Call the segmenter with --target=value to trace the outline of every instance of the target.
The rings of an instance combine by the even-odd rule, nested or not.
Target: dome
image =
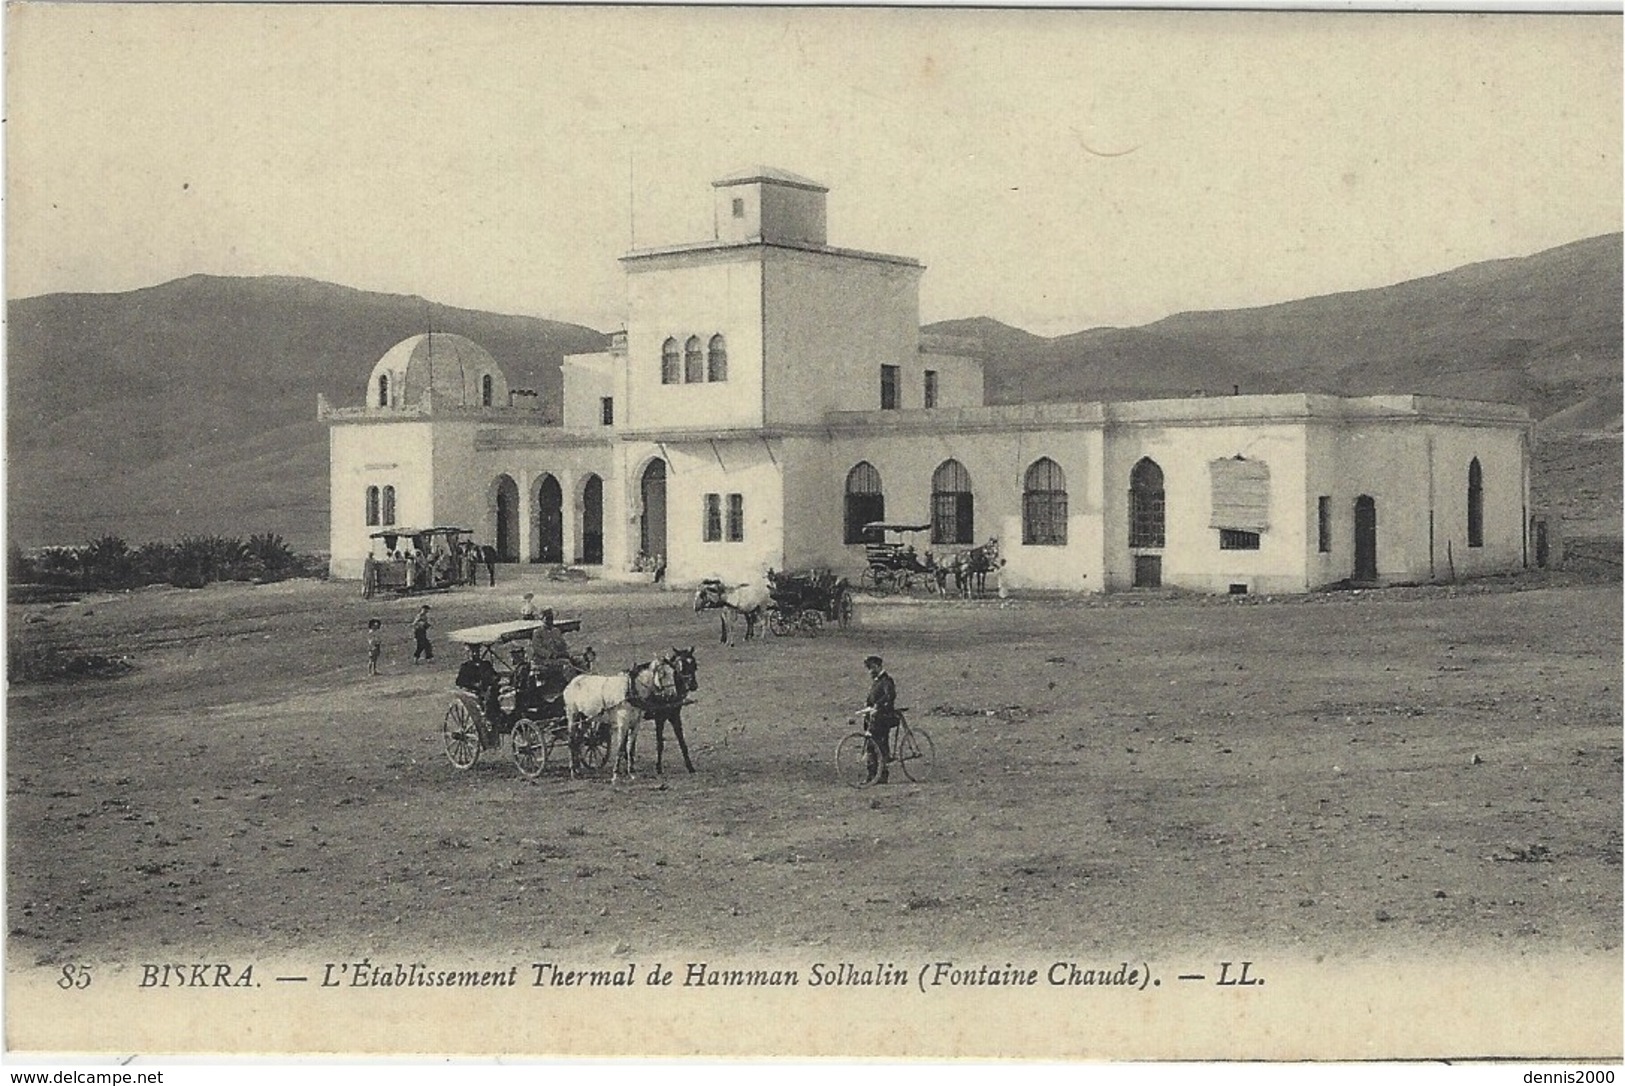
[[[441,332],[415,335],[399,343],[385,353],[375,366],[370,377],[368,402],[370,407],[394,407],[422,403],[425,391],[432,391],[434,401],[444,404],[475,406],[505,406],[509,398],[505,374],[488,352],[468,338],[455,334]]]

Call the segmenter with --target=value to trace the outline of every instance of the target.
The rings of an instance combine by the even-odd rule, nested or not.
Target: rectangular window
[[[737,542],[743,540],[743,527],[744,523],[743,500],[742,494],[732,493],[727,496],[727,512],[726,535],[727,541]]]
[[[713,493],[704,494],[704,504],[703,541],[708,542],[720,541],[722,537],[721,522],[721,508],[720,495]]]
[[[601,425],[606,426],[613,426],[614,420],[613,397],[602,397],[600,402],[601,404]]]
[[[1227,529],[1221,529],[1219,533],[1221,550],[1259,550],[1261,542],[1261,533],[1247,531]]]
[[[937,406],[938,400],[938,375],[936,370],[924,370],[924,385],[923,404],[925,408],[933,408]]]
[[[1331,547],[1331,497],[1321,495],[1318,499],[1318,553],[1330,553]]]
[[[900,367],[893,365],[881,365],[881,410],[896,410],[899,406],[899,375]]]
[[[745,217],[745,201],[741,198],[732,198],[732,216],[737,219],[741,219]]]

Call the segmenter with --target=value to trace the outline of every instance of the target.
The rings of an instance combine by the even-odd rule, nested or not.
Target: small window
[[[704,517],[702,539],[706,542],[720,541],[722,536],[721,523],[721,511],[720,496],[715,493],[704,494]]]
[[[366,489],[365,500],[365,520],[367,526],[380,526],[380,489],[374,485]]]
[[[389,379],[388,374],[380,374],[378,382],[378,398],[377,405],[380,407],[389,407]]]
[[[491,375],[487,374],[482,376],[481,385],[481,398],[482,406],[489,407],[493,405],[493,396],[494,390],[493,379]]]
[[[900,367],[893,365],[881,365],[881,410],[896,410],[899,406],[899,377]]]
[[[1220,550],[1260,550],[1261,534],[1257,532],[1227,529],[1220,529]]]
[[[386,486],[382,488],[381,513],[381,523],[385,526],[390,526],[396,524],[396,495],[394,486]]]
[[[726,344],[723,336],[719,334],[713,336],[709,342],[707,361],[707,379],[712,382],[725,382],[728,378],[728,364]]]
[[[732,216],[737,219],[741,219],[745,217],[745,201],[741,198],[736,197],[732,199]]]
[[[924,370],[923,402],[924,408],[933,408],[937,406],[938,400],[938,373],[934,370]]]
[[[697,335],[688,339],[685,347],[683,379],[685,383],[699,383],[705,380],[704,358],[701,342]]]
[[[663,384],[676,384],[682,381],[681,361],[677,341],[673,338],[667,338],[664,343],[662,349],[662,361],[661,378]]]
[[[601,397],[600,403],[601,413],[601,425],[606,426],[613,426],[614,422],[614,412],[613,397]]]
[[[1331,497],[1321,495],[1318,499],[1318,553],[1330,553],[1331,547]]]
[[[728,494],[727,506],[726,540],[734,542],[743,541],[743,527],[744,523],[743,500],[742,494],[736,493]]]

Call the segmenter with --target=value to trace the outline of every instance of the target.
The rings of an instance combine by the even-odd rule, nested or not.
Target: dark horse
[[[681,709],[687,702],[687,695],[697,690],[697,663],[693,648],[679,649],[674,647],[671,656],[678,696],[672,700],[651,700],[644,703],[644,719],[654,721],[657,751],[656,772],[661,775],[666,725],[670,723],[688,772],[695,772],[686,743],[681,717]]]
[[[967,599],[984,594],[986,587],[986,577],[999,563],[999,549],[997,537],[993,537],[981,546],[954,554],[946,565],[954,577],[956,586],[961,596]]]

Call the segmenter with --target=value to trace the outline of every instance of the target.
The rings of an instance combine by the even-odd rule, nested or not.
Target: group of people
[[[433,660],[433,647],[428,634],[431,625],[429,604],[423,604],[411,624],[415,642],[414,663]],[[367,623],[368,675],[377,676],[383,648],[382,620],[373,617]]]

